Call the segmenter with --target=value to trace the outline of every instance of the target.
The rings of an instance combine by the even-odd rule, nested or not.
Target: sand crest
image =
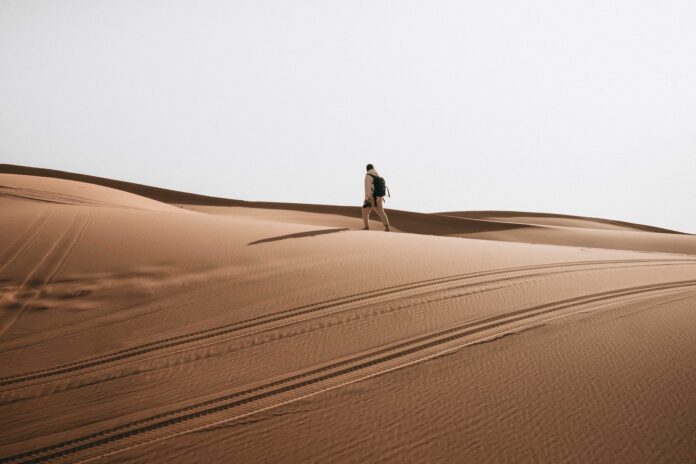
[[[396,233],[363,232],[358,207],[246,202],[215,198],[57,171],[0,165],[0,418],[0,462],[76,462],[97,458],[102,462],[692,462],[696,452],[696,411],[693,328],[696,324],[696,236],[613,220],[518,212],[454,212],[435,214],[389,211]]]

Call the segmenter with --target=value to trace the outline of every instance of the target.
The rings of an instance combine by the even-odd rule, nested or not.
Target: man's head
[[[373,168],[374,170],[374,166],[371,164],[367,164],[366,169],[368,171],[372,170]]]

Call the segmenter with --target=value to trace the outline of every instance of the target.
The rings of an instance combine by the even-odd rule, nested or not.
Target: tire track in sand
[[[27,293],[19,307],[13,310],[0,326],[0,338],[13,326],[20,321],[26,310],[33,301],[40,296],[41,288],[50,283],[83,237],[91,221],[91,215],[76,214],[70,225],[66,230],[31,271],[27,275],[17,291],[18,294]],[[36,237],[29,241],[34,242]]]
[[[29,232],[28,234],[24,234],[17,240],[5,251],[0,259],[0,272],[2,272],[20,256],[24,251],[30,247],[43,230],[54,214],[47,212],[43,212],[37,216],[27,228]]]
[[[565,268],[570,268],[566,271],[545,273],[547,274],[574,272],[576,267],[603,266],[610,269],[632,266],[696,265],[696,259],[634,259],[632,260],[614,260],[590,261],[514,267],[478,272],[460,274],[412,282],[301,306],[213,328],[143,344],[114,352],[50,368],[3,378],[0,378],[0,387],[38,380],[54,378],[63,375],[72,375],[84,370],[101,367],[115,362],[127,360],[150,353],[163,352],[156,356],[174,354],[187,351],[186,348],[172,352],[164,352],[167,348],[174,348],[223,336],[251,329],[232,338],[247,336],[279,328],[290,324],[328,315],[341,311],[357,309],[362,306],[341,307],[353,303],[363,303],[364,306],[375,302],[377,298],[385,296],[420,296],[437,291],[441,292],[545,274],[541,272],[533,274],[524,274],[477,282],[470,284],[435,289],[431,289],[441,285],[500,275]],[[426,288],[426,291],[410,295],[406,293]],[[199,349],[202,345],[195,345],[187,349]],[[292,319],[309,315],[306,319],[296,320]],[[15,391],[11,389],[3,392]]]
[[[212,399],[52,445],[1,458],[0,463],[23,462],[37,463],[52,460],[84,462],[192,432],[226,423],[295,401],[436,357],[492,337],[495,332],[509,332],[516,323],[529,323],[533,320],[544,321],[539,317],[549,314],[555,318],[564,309],[577,309],[593,303],[603,303],[625,297],[633,297],[666,290],[676,290],[696,287],[696,279],[630,287],[589,294],[521,309],[398,342],[322,365],[293,375],[252,386],[246,389]]]

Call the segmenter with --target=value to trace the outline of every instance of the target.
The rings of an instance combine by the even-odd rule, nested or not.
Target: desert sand
[[[426,214],[388,209],[394,232],[362,231],[359,207],[250,202],[217,198],[50,170],[0,164],[0,462],[260,462],[696,463],[696,236],[660,228],[605,219],[535,213],[491,211]]]

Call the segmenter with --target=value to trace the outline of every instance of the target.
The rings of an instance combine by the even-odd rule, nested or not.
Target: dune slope
[[[185,208],[100,186],[65,179],[3,174],[0,184],[15,193],[0,196],[0,417],[11,419],[0,423],[0,462],[73,462],[94,458],[107,462],[687,462],[696,452],[696,403],[690,387],[696,380],[690,361],[696,354],[692,333],[696,295],[696,259],[693,255],[522,243],[518,240],[480,240],[458,237],[457,228],[484,227],[474,234],[538,233],[580,229],[560,225],[509,223],[489,230],[486,220],[408,213],[393,216],[420,233],[360,232],[360,221],[340,207],[264,208],[186,204]],[[632,234],[661,238],[644,243],[689,250],[694,236],[645,231],[589,229],[596,234]]]
[[[544,225],[583,228],[590,228],[606,230],[626,230],[641,231],[676,234],[682,234],[679,232],[657,227],[620,221],[587,217],[558,214],[523,212],[504,211],[464,211],[460,212],[445,212],[436,214],[456,217],[500,221],[512,221],[534,225]]]
[[[428,214],[396,210],[387,210],[395,231],[427,235],[456,236],[488,240],[584,247],[692,254],[696,254],[696,241],[692,235],[645,225],[603,219],[551,214],[484,211]],[[246,201],[218,198],[169,190],[98,177],[52,170],[12,165],[0,164],[0,172],[41,176],[84,182],[118,189],[170,204],[210,214],[265,217],[266,220],[337,227],[360,228],[360,207]]]

